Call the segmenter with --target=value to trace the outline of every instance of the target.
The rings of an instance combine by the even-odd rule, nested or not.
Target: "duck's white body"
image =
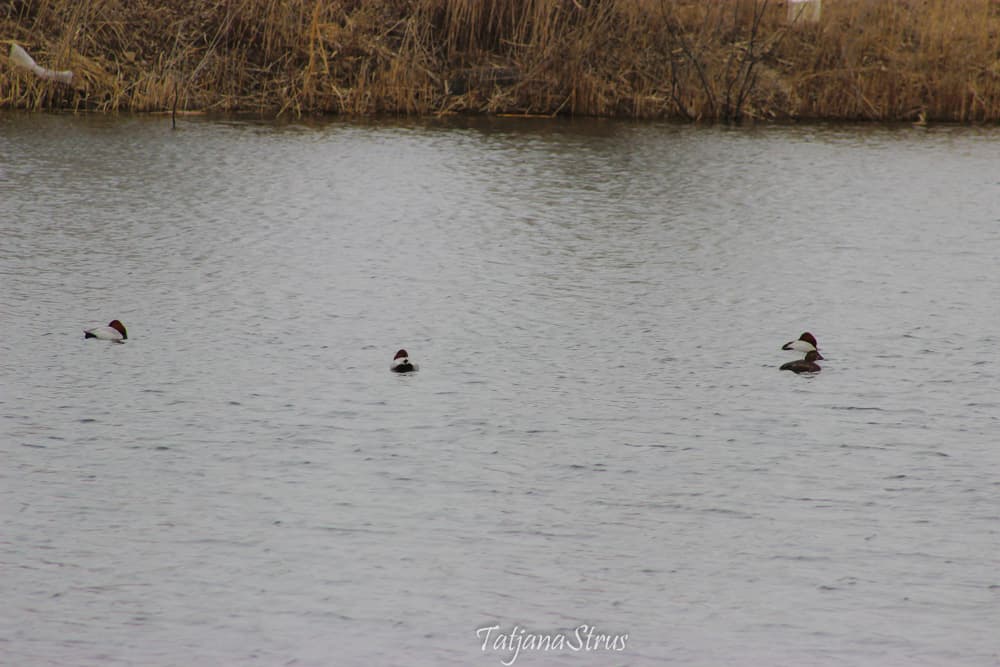
[[[782,350],[790,350],[802,352],[807,352],[816,350],[817,348],[809,342],[799,339],[800,340],[791,341],[782,346]]]

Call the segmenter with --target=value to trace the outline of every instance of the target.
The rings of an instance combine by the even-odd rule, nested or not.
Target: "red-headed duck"
[[[103,340],[107,340],[122,343],[128,338],[126,330],[124,326],[118,319],[112,321],[106,326],[101,326],[83,330],[86,338],[93,338]]]
[[[395,355],[390,367],[391,372],[404,373],[416,371],[419,369],[418,365],[409,360],[407,351],[404,349],[400,349]]]
[[[815,337],[809,332],[805,332],[796,340],[790,341],[782,346],[782,350],[791,350],[805,352],[816,351],[818,356],[815,358],[822,360],[823,356],[818,353],[818,343]]]
[[[821,367],[814,362],[818,359],[822,359],[818,351],[812,350],[807,352],[804,359],[794,361],[783,364],[779,370],[789,370],[797,374],[802,373],[815,373],[821,371]]]

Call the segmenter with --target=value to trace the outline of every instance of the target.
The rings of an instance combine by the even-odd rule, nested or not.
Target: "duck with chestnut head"
[[[128,338],[126,330],[124,326],[119,320],[115,319],[110,322],[107,326],[99,326],[84,330],[85,335],[85,339],[92,338],[122,343]]]
[[[410,361],[408,353],[405,349],[400,349],[395,355],[390,367],[391,372],[402,373],[414,372],[419,369],[418,365]]]
[[[814,335],[809,332],[803,332],[798,339],[786,343],[782,346],[782,350],[792,350],[807,353],[815,350],[818,354],[818,342]],[[820,354],[817,358],[820,360],[824,358]]]

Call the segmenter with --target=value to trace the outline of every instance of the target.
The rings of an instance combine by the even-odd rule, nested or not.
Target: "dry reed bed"
[[[19,43],[46,67],[76,71],[73,87],[42,81],[0,60],[0,108],[154,111],[169,109],[274,113],[473,113],[564,114],[717,120],[749,118],[823,118],[897,120],[996,121],[1000,113],[1000,0],[825,0],[820,23],[789,25],[784,2],[759,0],[174,0],[9,0],[0,10],[0,39]]]

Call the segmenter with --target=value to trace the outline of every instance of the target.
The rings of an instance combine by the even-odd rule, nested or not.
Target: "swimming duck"
[[[106,326],[95,327],[84,330],[85,335],[85,339],[92,338],[103,340],[107,340],[122,343],[128,338],[126,329],[122,323],[117,319],[112,321]]]
[[[411,362],[408,358],[408,352],[404,349],[400,349],[395,355],[390,367],[391,372],[404,373],[416,371],[419,369],[418,365]]]
[[[806,353],[804,359],[794,361],[783,364],[779,370],[789,370],[797,374],[802,373],[815,373],[821,371],[821,367],[814,362],[818,359],[822,359],[818,351],[812,350]]]
[[[807,353],[811,351],[816,351],[818,355],[816,358],[822,360],[822,355],[818,353],[818,343],[815,337],[809,332],[805,332],[796,340],[788,342],[782,346],[782,350],[793,350]]]

